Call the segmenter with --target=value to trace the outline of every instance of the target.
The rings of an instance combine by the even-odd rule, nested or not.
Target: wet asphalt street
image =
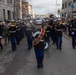
[[[0,75],[76,75],[76,49],[72,49],[71,42],[72,41],[64,37],[63,38],[63,44],[62,51],[56,49],[56,46],[51,43],[51,48],[50,46],[49,50],[45,50],[44,66],[44,68],[42,69],[37,69],[36,64],[36,60],[33,48],[32,50],[27,50],[27,43],[26,38],[23,39],[19,46],[17,46],[17,51],[13,52],[12,53],[10,44],[4,47],[4,49],[1,53],[0,51]]]

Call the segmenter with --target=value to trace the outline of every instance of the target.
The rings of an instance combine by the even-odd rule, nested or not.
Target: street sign
[[[72,7],[72,9],[76,6],[72,3],[70,6],[71,9]]]

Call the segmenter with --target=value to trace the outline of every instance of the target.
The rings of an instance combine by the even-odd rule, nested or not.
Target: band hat
[[[12,25],[10,26],[14,26],[16,25]]]

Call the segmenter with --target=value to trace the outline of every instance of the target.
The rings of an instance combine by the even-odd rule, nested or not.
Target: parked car
[[[36,18],[35,21],[35,25],[38,25],[43,24],[43,19],[41,18]]]
[[[44,22],[49,22],[49,18],[44,18]]]

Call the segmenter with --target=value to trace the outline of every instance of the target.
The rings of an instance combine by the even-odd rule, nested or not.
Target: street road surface
[[[62,51],[56,49],[56,46],[51,43],[51,46],[49,50],[45,50],[44,66],[44,68],[42,69],[37,69],[36,64],[36,60],[33,48],[32,50],[27,50],[27,45],[26,38],[22,40],[21,44],[19,45],[21,46],[17,46],[17,51],[13,52],[11,51],[10,44],[6,46],[2,52],[0,52],[0,75],[76,75],[76,49],[72,49],[71,42],[72,41],[64,37],[63,38],[63,44]]]

